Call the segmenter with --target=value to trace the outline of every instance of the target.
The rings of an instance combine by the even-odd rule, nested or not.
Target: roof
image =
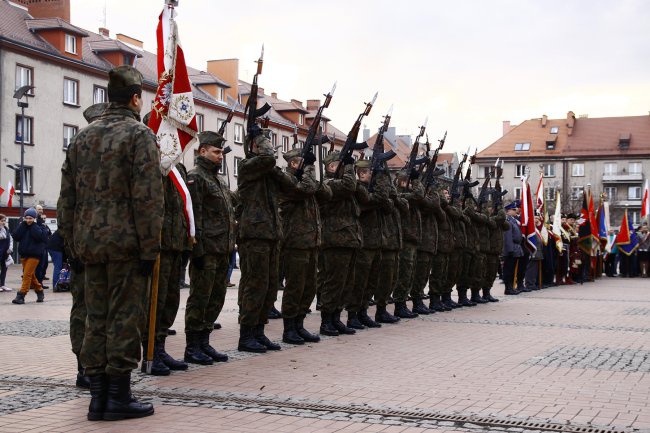
[[[39,19],[26,19],[25,23],[28,29],[34,32],[41,30],[61,29],[66,31],[68,33],[74,34],[84,37],[89,35],[83,30],[67,22],[60,18],[41,18]]]
[[[142,53],[130,47],[126,44],[118,40],[108,39],[98,40],[88,41],[88,44],[93,51],[97,53],[106,52],[111,52],[118,51],[123,52],[134,55],[137,57],[142,57]]]
[[[212,74],[208,73],[204,71],[199,71],[193,68],[187,66],[188,74],[189,78],[192,83],[198,86],[199,85],[215,84],[221,87],[230,88],[231,86],[216,76]]]

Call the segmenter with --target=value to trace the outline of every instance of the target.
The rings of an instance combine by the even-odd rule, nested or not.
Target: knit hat
[[[35,208],[31,207],[27,209],[24,214],[25,217],[29,216],[33,218],[37,218],[38,214]]]

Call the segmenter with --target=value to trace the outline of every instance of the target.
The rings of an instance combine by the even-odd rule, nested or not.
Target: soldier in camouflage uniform
[[[471,278],[469,285],[471,292],[471,296],[470,301],[476,304],[481,304],[489,302],[481,297],[481,289],[485,276],[486,256],[489,251],[490,246],[489,229],[489,217],[486,210],[482,211],[475,208],[475,201],[469,201],[465,212],[468,216],[470,220],[470,225],[473,229],[476,240],[476,246],[475,253],[472,257],[472,261],[469,266],[469,270]]]
[[[341,312],[347,297],[347,291],[352,290],[354,282],[354,272],[357,253],[362,244],[361,232],[359,221],[360,210],[355,196],[357,183],[353,165],[355,160],[351,157],[347,157],[343,161],[339,161],[340,152],[336,151],[329,154],[323,161],[326,171],[326,178],[323,183],[331,188],[332,198],[326,202],[320,201],[320,206],[323,228],[322,267],[319,263],[319,279],[321,298],[321,321],[320,334],[335,336],[341,334],[355,334],[355,330],[345,325],[340,319]],[[336,178],[335,173],[339,163],[344,163],[344,175],[340,178]]]
[[[238,249],[241,258],[240,303],[240,335],[238,350],[243,351],[262,353],[268,350],[280,350],[281,346],[270,341],[264,333],[265,324],[268,323],[268,314],[277,296],[279,273],[279,250],[282,237],[282,226],[279,214],[279,194],[281,190],[291,190],[295,188],[293,179],[276,166],[275,151],[270,140],[270,130],[261,130],[256,125],[246,138],[247,158],[240,162],[238,170],[238,183],[240,206]]]
[[[358,250],[356,259],[354,283],[353,289],[347,293],[346,308],[348,315],[347,326],[354,329],[363,329],[367,327],[376,328],[382,326],[368,316],[367,311],[372,296],[376,293],[379,283],[381,256],[381,248],[385,241],[382,236],[381,217],[382,209],[392,209],[392,203],[389,198],[389,176],[382,171],[377,173],[373,187],[373,191],[368,190],[372,179],[371,160],[358,160],[355,165],[358,178],[355,196],[360,207],[360,215],[359,220],[363,238],[363,247]]]
[[[417,253],[417,248],[422,238],[422,225],[419,205],[424,196],[424,188],[414,174],[401,171],[398,175],[398,191],[401,197],[407,200],[409,204],[409,209],[400,213],[402,224],[403,244],[399,254],[399,267],[397,279],[393,292],[393,297],[395,301],[395,310],[394,315],[401,318],[413,318],[419,315],[408,309],[406,302],[413,284]],[[410,175],[410,184],[407,189]]]
[[[235,217],[228,186],[219,175],[223,160],[223,136],[211,131],[205,131],[199,134],[199,155],[196,162],[196,167],[188,173],[188,188],[191,194],[196,231],[196,243],[193,247],[190,268],[190,293],[186,304],[185,319],[186,347],[184,357],[185,362],[207,365],[228,360],[226,355],[215,350],[210,344],[210,336],[216,321],[224,305],[227,286],[227,275],[235,240]]]
[[[490,236],[490,246],[489,251],[486,256],[486,266],[485,278],[482,287],[483,295],[483,299],[492,302],[498,302],[498,299],[493,297],[490,292],[494,282],[497,276],[500,257],[503,249],[503,233],[510,229],[510,225],[506,222],[505,210],[499,209],[494,215],[494,208],[490,206],[490,222],[488,225]]]
[[[469,300],[467,296],[467,291],[475,284],[475,280],[478,272],[474,266],[480,263],[479,254],[480,243],[477,222],[472,220],[472,216],[476,215],[471,200],[466,200],[461,220],[464,230],[466,242],[461,261],[461,272],[459,276],[456,290],[458,294],[458,303],[462,306],[477,306],[475,302]]]
[[[318,262],[318,249],[321,244],[321,219],[316,194],[322,194],[324,199],[331,196],[331,190],[316,179],[314,164],[316,157],[311,151],[304,157],[304,169],[299,169],[303,162],[302,149],[296,147],[283,155],[288,164],[286,171],[297,186],[295,190],[280,192],[280,214],[282,222],[284,239],[282,243],[282,263],[285,279],[285,285],[282,298],[282,316],[284,324],[283,341],[290,344],[301,344],[320,341],[320,337],[304,329],[304,320],[316,293],[316,277]]]
[[[452,309],[441,301],[446,292],[446,285],[448,269],[449,256],[453,249],[455,241],[453,235],[451,222],[445,208],[449,207],[449,195],[446,187],[442,187],[436,193],[440,207],[440,211],[437,215],[437,225],[438,239],[436,251],[432,257],[431,270],[429,277],[429,295],[430,299],[429,308],[431,310],[440,312],[445,311],[449,311]]]
[[[72,296],[72,305],[70,313],[70,337],[72,350],[76,357],[78,370],[76,381],[76,386],[83,388],[90,388],[90,383],[89,378],[85,375],[79,358],[81,351],[85,330],[86,314],[86,309],[84,293],[84,285],[83,264],[73,255],[69,244],[65,241],[66,254],[73,265],[71,271],[70,291]],[[108,103],[98,103],[87,108],[83,113],[84,117],[89,124],[99,118],[108,105]]]
[[[61,190],[58,205],[59,227],[74,257],[81,259],[85,265],[85,299],[87,310],[86,328],[81,354],[81,361],[91,381],[91,399],[88,415],[89,420],[136,418],[153,414],[153,405],[140,403],[131,395],[130,373],[139,363],[141,336],[146,315],[147,282],[160,249],[160,236],[163,220],[163,194],[160,166],[160,156],[155,137],[149,128],[140,123],[142,74],[130,66],[124,65],[109,71],[108,93],[110,104],[101,117],[75,136],[66,155],[62,170]]]
[[[454,286],[457,286],[462,269],[463,263],[463,254],[467,244],[467,240],[465,230],[465,225],[463,221],[463,215],[459,201],[452,197],[453,203],[451,203],[445,208],[448,218],[451,222],[453,232],[454,246],[453,250],[450,254],[447,269],[446,285],[445,292],[442,297],[442,302],[447,306],[451,308],[459,308],[461,305],[453,301],[451,296]]]

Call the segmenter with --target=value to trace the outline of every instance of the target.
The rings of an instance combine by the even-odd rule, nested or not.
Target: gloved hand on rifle
[[[306,154],[303,159],[304,163],[305,166],[314,165],[314,164],[316,160],[316,155],[312,152],[311,151],[307,153]]]
[[[346,155],[343,159],[342,161],[344,165],[350,165],[355,163],[355,161],[353,157],[349,155]]]

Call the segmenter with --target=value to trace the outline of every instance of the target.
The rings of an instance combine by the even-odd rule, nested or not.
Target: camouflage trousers
[[[381,249],[360,249],[357,253],[354,274],[354,283],[351,290],[348,291],[346,301],[345,299],[346,310],[355,313],[368,308],[370,300],[377,290],[381,258]]]
[[[316,248],[307,250],[286,248],[282,250],[282,267],[285,279],[285,287],[283,291],[281,311],[284,318],[294,318],[300,315],[306,314],[313,301],[316,294],[316,280],[318,261],[318,251]]]
[[[179,285],[182,252],[170,251],[161,251],[160,256],[160,265],[158,287],[155,330],[155,340],[160,341],[165,339],[167,335],[167,331],[174,323],[179,306],[180,300],[180,283]],[[147,313],[147,321],[145,325],[145,331],[143,335],[143,341],[148,341],[149,323],[149,316]],[[147,309],[149,309],[150,303],[150,299],[147,302]]]
[[[242,325],[253,327],[259,324],[266,324],[268,320],[268,313],[276,299],[278,287],[279,263],[279,245],[278,241],[258,240],[245,240],[238,244],[240,258],[241,278],[239,287],[240,311],[239,320]]]
[[[224,305],[227,286],[227,276],[230,260],[230,253],[203,255],[203,269],[198,269],[190,263],[190,293],[186,304],[185,317],[185,333],[193,333],[213,330],[214,325]],[[181,267],[181,259],[179,255],[178,267]],[[180,279],[177,273],[176,282]]]
[[[70,285],[70,290],[72,297],[72,305],[70,313],[70,339],[73,353],[79,355],[82,347],[85,331],[85,325],[87,312],[86,308],[84,292],[84,274],[78,274],[72,270]]]
[[[500,258],[498,253],[489,253],[485,255],[485,271],[483,281],[482,288],[492,288],[494,282],[497,276],[498,272],[499,260]]]
[[[141,337],[146,316],[147,280],[140,272],[140,264],[138,260],[122,262],[111,262],[104,264],[85,265],[85,299],[87,311],[86,327],[80,358],[87,375],[92,376],[105,373],[109,375],[124,376],[137,368],[140,357]]]
[[[451,292],[451,288],[448,287],[448,269],[450,254],[438,252],[433,256],[432,261],[431,272],[429,276],[429,294],[435,296],[441,296]]]
[[[412,299],[422,299],[424,296],[424,290],[427,284],[431,272],[434,254],[430,252],[418,250],[416,254],[416,261],[413,279],[413,282],[410,293]]]
[[[463,253],[462,266],[462,273],[460,276],[459,287],[466,289],[476,289],[480,287],[483,280],[484,264],[484,253],[466,251]]]
[[[451,293],[454,287],[459,284],[459,278],[463,269],[462,270],[463,263],[462,258],[463,254],[462,250],[454,250],[449,256],[448,262],[446,284],[446,293]]]
[[[408,242],[404,242],[403,247],[399,253],[399,267],[396,281],[393,292],[393,297],[396,302],[405,302],[411,290],[413,284],[417,253],[417,248],[416,244]]]
[[[323,260],[322,266],[319,270],[320,298],[321,302],[321,311],[330,314],[344,307],[344,302],[347,298],[347,291],[351,290],[354,283],[354,275],[358,250],[354,248],[327,248],[322,251],[321,256]]]
[[[378,306],[385,307],[392,292],[396,277],[399,271],[399,252],[396,250],[381,250],[381,257],[379,273],[379,279],[377,289],[374,294],[374,298]]]

